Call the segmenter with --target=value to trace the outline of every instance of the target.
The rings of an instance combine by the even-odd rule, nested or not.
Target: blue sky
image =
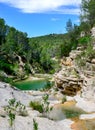
[[[81,1],[82,0],[15,0],[0,0],[0,17],[5,19],[7,25],[12,26],[19,30],[27,33],[29,37],[39,36],[48,34],[57,33],[65,33],[66,31],[65,26],[66,28],[66,21],[67,23],[68,19],[71,19],[73,23],[78,24],[79,24],[80,5]]]

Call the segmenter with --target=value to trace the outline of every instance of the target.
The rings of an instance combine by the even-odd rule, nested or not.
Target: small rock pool
[[[56,121],[61,120],[68,118],[66,119],[80,118],[78,117],[82,114],[86,114],[86,112],[79,108],[75,106],[76,102],[74,101],[68,101],[63,104],[58,104],[54,105],[53,109],[50,113],[49,117],[54,120],[58,120]]]
[[[14,86],[21,90],[38,90],[43,89],[49,87],[50,83],[49,81],[45,80],[31,80],[29,81],[25,80],[23,81],[16,82],[15,81]]]

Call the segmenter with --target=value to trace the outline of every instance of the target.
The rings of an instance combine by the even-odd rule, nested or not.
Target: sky
[[[73,21],[71,22],[75,24],[79,24],[80,7],[81,1],[81,0],[0,0],[0,18],[3,18],[5,21],[7,25],[15,27],[18,30],[27,33],[29,37],[32,37],[46,35],[54,33],[60,34],[61,33],[65,33],[66,31],[66,22],[70,19]]]

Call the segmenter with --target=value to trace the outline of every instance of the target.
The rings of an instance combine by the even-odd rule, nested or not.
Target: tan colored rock
[[[62,69],[57,75],[56,73],[55,80],[55,85],[62,93],[71,96],[69,95],[73,96],[77,94],[77,92],[81,90],[83,83],[83,79],[81,78],[80,77],[78,73],[75,68],[71,67],[73,68],[69,67],[71,68]]]
[[[92,59],[91,63],[95,64],[95,59]]]
[[[92,36],[95,37],[95,28],[94,26],[91,30]]]
[[[79,50],[73,50],[69,53],[69,57],[74,60],[76,57],[78,55],[83,51]]]
[[[68,57],[68,58],[65,59],[67,60],[62,59],[61,62],[62,65],[68,66],[72,66],[72,59]]]

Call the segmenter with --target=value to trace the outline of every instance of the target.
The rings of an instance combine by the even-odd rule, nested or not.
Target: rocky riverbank
[[[33,130],[33,119],[37,119],[36,120],[38,124],[39,128],[38,130],[43,130],[41,129],[45,130],[49,129],[51,130],[55,129],[58,130],[63,128],[64,126],[64,130],[71,130],[70,127],[70,123],[71,125],[72,121],[68,119],[64,119],[64,123],[61,121],[56,122],[56,121],[51,120],[47,118],[41,117],[39,116],[39,112],[36,111],[29,107],[30,100],[31,101],[36,101],[34,100],[38,101],[41,100],[42,96],[46,93],[44,92],[34,91],[28,92],[28,91],[25,93],[13,88],[8,84],[0,82],[0,130],[8,130],[10,127],[8,121],[8,115],[7,117],[5,110],[4,112],[4,107],[8,105],[8,100],[11,99],[15,98],[16,100],[21,102],[22,103],[26,106],[26,109],[28,113],[28,116],[23,116],[17,115],[15,121],[15,130],[23,130],[21,129],[28,130]],[[51,95],[49,100],[51,103],[52,104],[60,103],[60,101],[55,98]]]
[[[4,110],[4,108],[8,105],[8,101],[11,99],[15,98],[18,102],[19,101],[26,106],[26,111],[27,109],[28,115],[26,116],[16,115],[15,121],[13,126],[15,130],[23,130],[21,129],[28,130],[33,130],[33,119],[35,119],[38,124],[38,130],[49,130],[47,129],[54,130],[58,130],[62,129],[67,130],[77,130],[72,128],[78,125],[74,125],[72,124],[76,123],[76,120],[69,119],[65,116],[63,111],[62,106],[66,106],[68,108],[72,108],[72,101],[76,103],[73,104],[73,107],[81,108],[83,110],[89,113],[89,114],[81,114],[81,116],[79,118],[85,121],[85,119],[90,119],[90,120],[95,118],[95,113],[94,115],[95,109],[95,103],[93,103],[90,101],[85,100],[79,95],[71,97],[72,96],[67,96],[66,99],[66,103],[62,105],[62,99],[65,97],[61,93],[53,89],[50,90],[46,92],[36,91],[21,91],[15,88],[14,88],[8,84],[0,82],[0,130],[9,130],[10,128],[9,123],[8,116]],[[51,106],[53,106],[53,109],[50,113],[49,112],[47,117],[41,117],[39,112],[35,110],[34,110],[30,107],[29,106],[30,101],[41,101],[44,94],[47,94],[45,93],[49,94],[49,101]],[[80,130],[85,130],[83,129],[77,129]],[[93,114],[90,114],[91,112]],[[71,105],[70,103],[71,101]],[[57,122],[56,120],[57,118]],[[73,125],[73,127],[71,126]]]

